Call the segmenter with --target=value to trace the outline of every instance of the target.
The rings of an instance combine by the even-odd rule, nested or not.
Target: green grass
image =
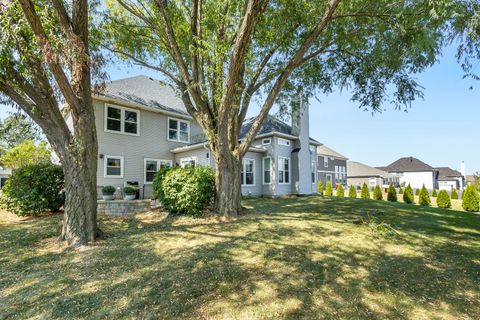
[[[231,223],[220,222],[215,217],[193,218],[166,218],[160,213],[143,214],[133,219],[100,219],[100,226],[111,236],[93,246],[77,251],[66,248],[55,240],[61,228],[61,216],[9,222],[0,219],[0,319],[57,319],[159,319],[299,319],[480,319],[480,215],[462,212],[376,201],[342,198],[305,197],[285,199],[247,199],[244,203],[250,213]],[[396,232],[388,236],[376,231],[372,223],[362,223],[368,215],[373,222],[391,226]]]

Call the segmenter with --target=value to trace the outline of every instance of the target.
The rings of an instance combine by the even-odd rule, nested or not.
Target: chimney
[[[293,144],[294,148],[292,152],[292,185],[294,194],[311,194],[312,190],[311,173],[311,166],[312,156],[310,153],[309,112],[308,107],[309,109],[308,100],[304,97],[302,95],[292,108],[292,135],[299,137]]]
[[[466,177],[465,163],[466,162],[462,161],[460,167],[460,171],[462,176]]]

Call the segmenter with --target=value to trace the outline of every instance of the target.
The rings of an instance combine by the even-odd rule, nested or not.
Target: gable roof
[[[144,106],[163,111],[176,113],[182,115],[189,115],[181,99],[174,89],[158,80],[153,79],[146,76],[140,75],[132,77],[113,81],[105,84],[105,88],[98,93],[98,96],[103,96],[130,103],[138,104]]]
[[[385,167],[378,167],[384,170],[390,172],[410,172],[431,171],[435,171],[435,169],[429,165],[416,158],[412,157],[405,157],[401,158]]]
[[[357,177],[380,177],[385,178],[394,177],[394,175],[384,171],[367,165],[359,162],[353,161],[347,161],[347,178],[350,177],[350,178]]]
[[[439,172],[438,177],[439,180],[446,180],[457,177],[462,177],[462,175],[459,171],[451,169],[452,168],[446,167],[440,167],[435,169],[439,170],[437,171]]]
[[[323,145],[317,148],[317,154],[319,155],[323,155],[332,157],[338,159],[344,160],[348,160],[348,158],[341,154],[330,148],[325,145]]]

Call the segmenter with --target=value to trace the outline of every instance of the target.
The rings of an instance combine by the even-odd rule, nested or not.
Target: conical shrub
[[[431,202],[430,195],[428,192],[424,184],[419,194],[419,204],[422,206],[430,206]]]
[[[324,193],[324,189],[323,184],[321,180],[319,180],[317,186],[317,191],[319,195],[323,195]]]
[[[476,212],[480,211],[480,197],[477,190],[474,185],[470,184],[469,184],[464,192],[462,203],[462,206],[465,211],[472,212]]]
[[[408,204],[413,204],[414,202],[414,197],[413,190],[410,184],[405,188],[403,196],[403,201]]]
[[[459,198],[458,193],[456,189],[452,189],[450,198],[456,200]]]
[[[417,188],[415,191],[415,195],[418,196],[420,195],[420,189]]]
[[[361,198],[364,199],[370,199],[370,193],[367,185],[364,183],[361,190]]]
[[[349,189],[349,198],[357,198],[357,193],[356,189],[352,184]]]
[[[383,194],[381,189],[380,186],[377,185],[374,189],[373,195],[373,199],[376,200],[383,200]]]
[[[441,190],[438,194],[437,199],[436,197],[437,206],[440,208],[450,208],[451,206],[451,202],[450,197],[447,191],[445,190]]]
[[[436,189],[433,189],[432,193],[432,197],[436,197],[435,198],[439,195],[438,194]]]
[[[328,196],[333,196],[333,190],[331,181],[327,181],[325,192],[325,195]]]
[[[397,195],[395,187],[394,188],[393,184],[390,184],[387,193],[387,200],[391,202],[397,202]]]
[[[398,193],[402,195],[404,194],[404,189],[402,188],[400,188]]]
[[[337,185],[336,196],[339,197],[344,197],[344,190],[342,185],[340,184]]]

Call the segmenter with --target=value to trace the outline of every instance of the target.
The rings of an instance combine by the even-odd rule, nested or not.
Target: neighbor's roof
[[[189,115],[181,99],[174,89],[162,82],[142,75],[132,77],[113,81],[105,84],[104,90],[100,91],[98,95],[120,100],[131,103],[138,104],[163,111],[172,112],[184,115]]]
[[[461,177],[462,177],[462,175],[459,171],[451,169],[452,168],[446,167],[440,167],[435,169],[439,170],[437,171],[439,172],[438,177],[439,180],[448,180],[452,178]]]
[[[330,148],[325,145],[323,145],[317,148],[317,154],[322,155],[330,156],[335,158],[344,160],[348,160],[348,158],[341,154]]]
[[[362,177],[380,177],[385,178],[394,177],[394,175],[384,171],[367,165],[359,162],[353,161],[348,161],[347,164],[347,178]]]
[[[469,183],[473,183],[475,182],[475,178],[474,175],[467,175],[466,177],[466,181],[467,183],[471,182]]]
[[[389,172],[408,172],[429,171],[435,171],[435,168],[434,168],[418,159],[413,157],[405,157],[399,159],[396,161],[385,167],[379,167],[382,169]]]

